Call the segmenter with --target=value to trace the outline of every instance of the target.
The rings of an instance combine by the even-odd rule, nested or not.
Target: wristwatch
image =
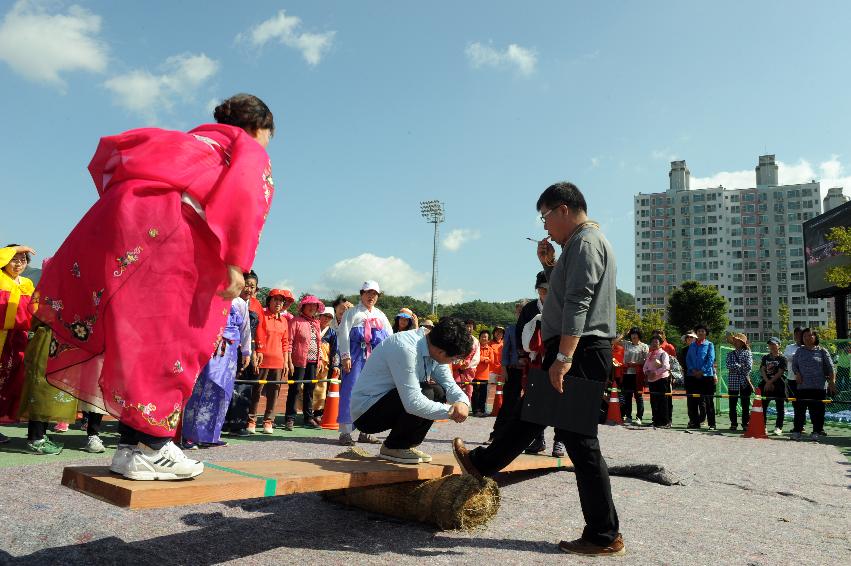
[[[556,355],[556,360],[562,363],[572,363],[573,359],[572,356],[568,356],[560,352]]]

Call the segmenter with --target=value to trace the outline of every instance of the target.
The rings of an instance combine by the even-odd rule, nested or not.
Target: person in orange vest
[[[473,395],[472,402],[473,416],[478,417],[482,417],[486,416],[486,405],[488,390],[488,385],[494,353],[490,343],[490,332],[487,330],[482,330],[479,334],[479,362],[475,369]]]
[[[256,345],[258,367],[260,368],[259,380],[278,381],[289,376],[292,365],[290,360],[289,323],[283,312],[287,298],[284,290],[272,289],[267,297],[267,307],[258,327]],[[255,387],[253,391],[251,413],[247,427],[248,433],[254,433],[256,429],[256,416],[260,401],[261,394],[266,396],[266,406],[263,419],[263,432],[268,435],[273,433],[274,410],[281,384],[267,384]]]
[[[502,353],[505,330],[503,326],[495,326],[492,331],[490,346],[493,351],[493,357],[490,368],[490,381],[495,382],[500,381],[502,372]]]

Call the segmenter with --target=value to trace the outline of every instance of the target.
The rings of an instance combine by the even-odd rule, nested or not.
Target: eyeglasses
[[[547,216],[551,214],[552,212],[558,208],[564,205],[560,205],[556,207],[549,210],[540,216],[540,219],[542,223],[546,223]]]
[[[21,258],[13,257],[8,263],[26,264],[29,262],[26,258]]]

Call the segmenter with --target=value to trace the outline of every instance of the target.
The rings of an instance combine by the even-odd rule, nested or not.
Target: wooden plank
[[[375,458],[363,459],[346,459],[342,458],[220,462],[205,462],[205,472],[196,478],[180,481],[131,481],[112,473],[104,466],[68,466],[64,470],[61,484],[111,504],[132,509],[157,508],[275,496],[431,479],[461,473],[451,454],[434,455],[432,463],[414,466],[397,464]],[[556,469],[572,465],[569,460],[523,454],[506,468],[504,472]]]

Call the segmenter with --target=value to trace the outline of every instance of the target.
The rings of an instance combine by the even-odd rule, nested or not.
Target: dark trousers
[[[595,544],[605,546],[609,544],[616,538],[619,528],[619,521],[612,497],[607,465],[601,454],[598,438],[594,436],[586,436],[568,431],[560,431],[567,453],[574,467],[581,506],[586,525],[582,537]],[[476,448],[470,454],[473,465],[485,476],[494,475],[521,454],[545,427],[521,420],[519,410],[511,416],[504,429],[489,446]],[[606,381],[611,369],[611,340],[583,337],[577,347],[569,374],[585,378]],[[548,369],[552,364],[558,351],[558,338],[547,342],[543,368]]]
[[[642,420],[644,413],[643,391],[637,391],[637,374],[626,374],[623,376],[621,396],[621,410],[623,417],[632,419],[632,400],[635,399],[636,405],[636,417]]]
[[[84,417],[87,421],[87,436],[98,436],[104,415],[100,413],[90,412],[85,412]]]
[[[247,425],[249,416],[251,412],[253,388],[257,386],[249,384],[238,383],[234,385],[234,392],[229,405],[225,420],[224,428],[234,432],[245,429]],[[258,370],[251,362],[243,371],[237,374],[237,379],[244,380],[258,380]]]
[[[652,424],[658,427],[668,425],[670,420],[669,403],[669,397],[665,394],[669,392],[669,380],[666,378],[647,383],[650,394],[650,402],[652,413]]]
[[[393,389],[381,398],[353,423],[355,428],[365,433],[373,434],[391,430],[384,442],[385,447],[392,449],[406,449],[417,446],[423,442],[434,421],[429,420],[409,413],[405,410],[397,389]],[[446,401],[445,393],[442,387],[435,383],[421,383],[421,390],[426,397],[433,401],[442,403]]]
[[[776,421],[776,428],[783,429],[785,414],[785,396],[786,392],[784,379],[781,379],[775,382],[773,389],[766,390],[765,382],[762,382],[760,386],[762,395],[767,398],[763,400],[763,405],[765,413],[766,423],[768,418],[768,407],[773,401],[777,412]]]
[[[793,427],[792,432],[803,432],[804,418],[800,419],[801,427],[802,428],[798,429],[798,414],[800,411],[800,404],[796,401],[792,401],[793,413]],[[797,388],[797,381],[792,377],[787,382],[787,390],[788,394],[787,397],[796,398],[798,397]]]
[[[41,440],[46,437],[45,436],[47,430],[49,426],[49,423],[44,421],[38,421],[30,420],[28,423],[28,438],[29,442]]]
[[[488,392],[488,381],[484,380],[477,380],[473,382],[473,388],[472,409],[473,413],[479,412],[484,413],[486,410],[486,404]]]
[[[261,385],[253,386],[252,394],[251,415],[256,415],[262,394],[266,397],[266,405],[264,413],[264,420],[273,420],[274,416],[274,409],[280,389],[280,384],[265,384]],[[277,381],[281,379],[282,369],[261,368],[259,372],[259,380]]]
[[[684,387],[687,395],[686,400],[689,419],[689,424],[696,426],[703,422],[706,418],[705,410],[705,406],[699,398],[691,397],[700,393],[700,380],[694,376],[686,375],[684,378]]]
[[[826,399],[826,392],[822,389],[809,389],[797,388],[797,401],[793,404],[797,405],[794,417],[794,430],[798,432],[803,432],[807,410],[809,410],[810,418],[812,426],[812,432],[823,432],[825,419],[825,404],[821,401]]]
[[[522,392],[522,368],[507,367],[507,376],[502,390],[503,403],[495,420],[491,436],[494,437],[504,430],[507,423],[511,420],[515,412],[520,410],[520,400]]]
[[[138,431],[122,422],[118,423],[118,431],[120,435],[119,443],[124,444],[135,445],[141,443],[157,451],[172,440],[172,436],[166,437],[156,437]]]
[[[691,393],[698,394],[702,397],[696,398],[689,396],[687,401],[689,418],[691,423],[696,425],[702,423],[704,419],[708,421],[708,426],[712,427],[716,427],[714,398],[715,390],[714,376],[704,376],[699,378],[691,377]]]
[[[745,428],[748,426],[750,414],[750,398],[752,390],[748,383],[742,383],[739,390],[729,390],[729,416],[731,425],[737,425],[737,411],[739,403],[741,403],[742,411],[742,424]]]
[[[302,411],[304,420],[313,419],[314,413],[312,403],[314,389],[316,384],[312,383],[295,383],[289,385],[286,403],[286,419],[294,419],[296,415],[296,402],[298,395],[299,387],[303,385],[302,396]],[[317,371],[317,362],[307,362],[306,367],[296,367],[295,370],[293,380],[315,380]]]

